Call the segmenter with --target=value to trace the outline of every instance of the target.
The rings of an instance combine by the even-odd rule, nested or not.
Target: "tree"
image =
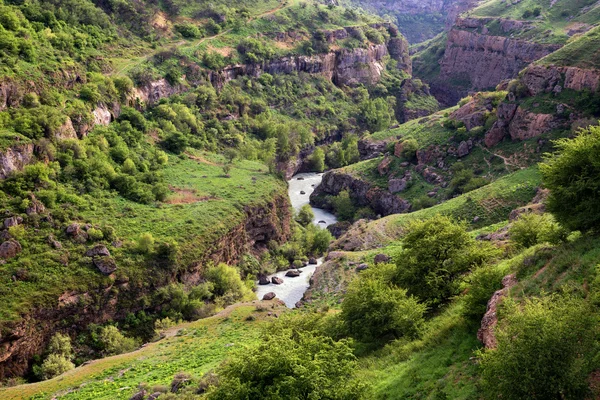
[[[390,126],[392,119],[392,114],[389,109],[388,102],[383,98],[378,98],[373,100],[366,100],[362,106],[362,117],[364,122],[368,129],[372,132],[380,131],[386,129]]]
[[[237,351],[229,360],[219,366],[216,371],[219,377],[218,385],[209,389],[208,400],[269,399],[312,399],[335,400],[356,400],[364,398],[364,385],[354,379],[353,373],[356,367],[356,359],[347,341],[335,341],[329,337],[313,332],[280,328],[269,330],[258,345]]]
[[[188,140],[186,136],[180,132],[173,132],[167,136],[167,137],[164,141],[164,145],[166,148],[174,153],[178,154],[184,151],[189,144]]]
[[[109,325],[102,328],[99,335],[99,340],[102,345],[104,353],[108,355],[113,355],[120,354],[134,350],[137,345],[135,339],[125,337],[118,329],[118,328],[112,325]]]
[[[323,172],[325,168],[325,154],[323,150],[319,147],[317,147],[314,151],[309,158],[310,166],[311,170],[318,172]]]
[[[513,222],[509,230],[510,240],[518,246],[526,248],[536,244],[546,242],[556,244],[567,239],[568,232],[557,223],[551,215],[545,214],[540,215],[531,213],[520,215],[517,220]]]
[[[392,338],[397,338],[405,336],[412,337],[417,333],[419,328],[422,324],[426,306],[418,302],[416,298],[407,295],[407,291],[390,284],[379,277],[366,275],[355,278],[349,286],[343,301],[341,317],[345,323],[350,334],[360,340],[365,341],[371,341],[387,337]]]
[[[415,296],[433,306],[441,304],[458,293],[460,276],[474,267],[482,264],[497,253],[496,249],[488,243],[478,242],[470,236],[466,229],[466,224],[462,222],[457,222],[446,216],[438,215],[429,219],[415,221],[409,224],[406,229],[406,234],[403,239],[403,249],[398,257],[396,283],[408,289],[408,293]]]
[[[333,206],[337,216],[340,220],[345,221],[354,219],[355,207],[351,199],[347,190],[345,190],[340,192],[337,196],[333,197],[332,200]]]
[[[598,343],[594,340],[598,333],[597,319],[585,300],[566,297],[551,296],[546,298],[526,300],[525,305],[507,304],[508,315],[496,331],[498,345],[496,349],[490,349],[481,354],[481,366],[482,386],[488,398],[509,400],[532,399],[587,399],[588,384],[587,379],[594,367],[593,360],[598,354]]]
[[[311,207],[309,204],[304,204],[298,212],[295,220],[303,226],[306,226],[310,224],[314,219],[315,217]]]
[[[545,187],[551,190],[546,204],[548,209],[560,224],[571,230],[591,230],[600,226],[600,165],[598,156],[600,152],[600,127],[590,127],[579,132],[578,136],[573,139],[561,139],[554,142],[558,152],[547,157],[545,162],[541,164],[540,169]]]

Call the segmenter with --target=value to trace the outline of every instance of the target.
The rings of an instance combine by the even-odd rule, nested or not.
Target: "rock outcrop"
[[[360,206],[370,206],[376,213],[384,216],[392,214],[407,212],[411,206],[409,202],[381,188],[373,186],[369,183],[344,172],[333,170],[324,174],[321,183],[311,195],[311,203],[321,207],[330,208],[324,201],[324,197],[328,195],[334,196],[346,189],[349,193],[351,198]]]
[[[486,348],[495,348],[497,345],[494,329],[498,322],[497,313],[497,309],[503,297],[507,295],[509,290],[518,283],[514,274],[506,275],[502,280],[502,284],[503,288],[495,292],[494,293],[488,302],[486,313],[485,313],[481,323],[481,327],[477,333],[477,338],[483,343]]]
[[[592,92],[596,92],[600,86],[600,71],[592,69],[585,69],[574,67],[560,67],[554,66],[532,65],[527,68],[520,79],[527,89],[529,95],[533,96],[544,93],[558,92],[564,89],[571,89],[577,91],[588,90]]]
[[[11,147],[10,147],[5,150],[0,152],[0,179],[4,179],[9,176],[12,172],[21,170],[26,165],[33,161],[34,144],[17,144]]]
[[[248,76],[257,77],[264,73],[275,74],[286,74],[302,72],[312,74],[318,74],[326,77],[337,85],[373,84],[378,82],[384,69],[384,57],[388,55],[397,62],[397,67],[411,74],[412,68],[408,51],[408,43],[403,37],[394,37],[389,40],[387,44],[381,44],[371,45],[366,48],[348,49],[340,49],[324,54],[309,56],[288,56],[260,63],[235,65],[226,67],[219,71],[210,71],[208,75],[211,82],[216,88],[222,88],[224,84],[240,76]]]
[[[451,102],[463,96],[470,90],[482,90],[494,87],[504,80],[516,77],[519,72],[531,63],[545,56],[558,49],[559,45],[542,44],[501,36],[494,36],[480,32],[486,32],[485,23],[490,22],[486,19],[459,18],[448,34],[445,53],[440,63],[440,73],[435,83],[431,83],[435,90],[436,94],[442,92],[454,92],[454,97]],[[517,29],[507,25],[507,29]]]
[[[148,84],[134,89],[133,98],[134,100],[138,100],[146,104],[151,105],[157,103],[160,99],[168,97],[175,94],[180,93],[186,90],[183,85],[171,85],[165,78],[148,83]]]

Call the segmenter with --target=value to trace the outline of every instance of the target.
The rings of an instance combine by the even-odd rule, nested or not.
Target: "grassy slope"
[[[286,184],[268,173],[266,166],[258,162],[238,161],[230,173],[231,178],[224,178],[220,157],[196,152],[199,161],[171,156],[170,165],[165,168],[164,173],[173,188],[191,190],[193,194],[190,203],[176,204],[146,205],[130,201],[116,195],[105,194],[106,197],[85,196],[88,205],[79,214],[80,222],[102,222],[115,228],[117,236],[125,242],[123,247],[110,249],[119,267],[118,272],[138,282],[146,282],[148,270],[144,257],[135,253],[135,242],[143,233],[150,232],[157,241],[170,239],[178,243],[181,250],[183,265],[197,261],[220,237],[245,219],[243,207],[263,204],[277,195],[285,195]],[[0,296],[3,306],[0,312],[0,318],[4,321],[18,318],[19,314],[41,304],[53,304],[58,296],[68,290],[85,290],[101,283],[109,284],[109,278],[103,276],[85,259],[77,260],[90,245],[77,245],[65,237],[56,237],[63,245],[63,249],[50,250],[43,244],[50,231],[43,227],[38,230],[26,229],[23,253],[17,258],[8,261],[2,268],[0,285],[3,289]],[[20,267],[25,267],[35,279],[14,282],[11,277]],[[67,254],[69,265],[63,265],[59,260]],[[38,262],[41,256],[45,262]],[[173,201],[179,201],[176,195]],[[251,180],[256,177],[256,184]]]
[[[257,340],[260,330],[269,318],[265,312],[256,312],[256,305],[244,303],[232,306],[215,316],[189,323],[181,324],[164,332],[167,338],[147,345],[134,352],[97,360],[51,380],[0,390],[0,397],[4,400],[31,399],[50,399],[57,395],[62,399],[92,400],[101,399],[128,399],[136,392],[138,384],[145,383],[151,387],[155,385],[169,385],[176,373],[184,371],[199,377],[213,368],[226,357],[229,352],[240,346],[249,345]],[[251,314],[256,318],[250,322],[245,319]],[[284,311],[278,307],[272,311]]]
[[[560,49],[537,62],[538,64],[547,65],[570,66],[576,66],[582,68],[600,68],[600,27],[595,27],[583,35],[575,37]]]
[[[553,2],[549,0],[524,0],[517,3],[507,3],[501,0],[489,0],[471,11],[470,15],[477,17],[494,17],[533,22],[534,28],[510,33],[510,36],[541,43],[551,43],[564,44],[569,38],[568,34],[569,30],[578,28],[580,23],[597,23],[597,3],[593,0],[578,0]],[[524,12],[533,10],[537,7],[541,7],[541,14],[539,18],[534,17],[524,18]],[[492,24],[490,31],[494,34],[506,34]]]

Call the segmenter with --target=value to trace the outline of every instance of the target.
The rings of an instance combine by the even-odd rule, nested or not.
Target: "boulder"
[[[457,151],[457,156],[460,158],[465,156],[469,154],[469,147],[466,141],[462,141],[459,145]]]
[[[305,195],[307,193],[304,191],[300,191],[301,196],[302,195]]]
[[[386,175],[389,171],[392,161],[393,160],[389,157],[385,157],[378,166],[377,168],[380,175]]]
[[[19,225],[23,220],[22,218],[17,216],[13,216],[5,219],[3,225],[4,223],[4,228],[7,229],[11,227]]]
[[[358,271],[362,271],[368,269],[368,264],[364,263],[362,263],[358,265],[355,270]]]
[[[149,400],[156,400],[163,394],[160,392],[156,392],[152,394],[146,399]]]
[[[144,400],[145,396],[146,396],[146,392],[145,390],[141,390],[133,395],[129,400]]]
[[[62,244],[58,241],[55,239],[53,235],[50,235],[48,238],[48,244],[54,248],[56,249],[60,249],[62,248]]]
[[[317,263],[317,259],[314,257],[310,257],[312,258],[309,258],[308,264],[312,265],[316,265]]]
[[[301,271],[292,269],[286,272],[285,276],[290,277],[296,277],[300,276],[300,272]]]
[[[277,295],[273,292],[268,292],[263,296],[262,300],[271,300],[275,298],[276,296]]]
[[[74,240],[80,243],[84,243],[88,240],[89,236],[87,232],[83,230],[82,230],[80,225],[76,223],[73,223],[66,228],[66,231],[67,235],[71,236],[73,240]]]
[[[405,179],[390,179],[388,182],[388,190],[392,193],[396,193],[404,191],[407,187],[407,180]]]
[[[386,263],[390,261],[391,259],[388,255],[382,254],[380,253],[375,256],[374,261],[376,264],[381,263]]]
[[[259,284],[260,285],[268,285],[270,282],[268,276],[264,274],[259,274],[258,278]]]
[[[284,280],[280,278],[275,276],[271,278],[271,282],[274,284],[279,285],[279,284],[283,284]]]
[[[0,243],[8,240],[12,238],[12,237],[8,231],[6,230],[2,230],[4,231],[0,231]]]
[[[299,301],[295,303],[295,308],[299,308],[303,306],[305,304],[301,301]]]
[[[109,251],[105,245],[100,244],[86,251],[85,256],[88,257],[110,257],[111,255]]]
[[[40,214],[44,212],[45,211],[45,207],[43,203],[32,196],[29,207],[27,207],[26,212],[27,215],[31,215]]]
[[[9,239],[0,245],[0,259],[7,259],[12,258],[22,251],[22,248],[19,242],[13,239]]]
[[[350,228],[351,224],[350,222],[346,221],[341,221],[327,226],[327,229],[336,239],[340,237]]]
[[[93,263],[100,272],[106,275],[109,275],[116,271],[117,267],[115,260],[109,256],[100,256],[93,258]]]

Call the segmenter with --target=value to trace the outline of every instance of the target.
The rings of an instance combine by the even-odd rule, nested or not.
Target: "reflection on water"
[[[285,277],[286,271],[281,271],[273,275],[269,275],[269,282],[274,275],[284,280],[282,284],[278,285],[271,283],[267,285],[257,285],[256,296],[261,300],[266,293],[274,292],[277,298],[285,302],[286,306],[290,308],[294,308],[296,303],[302,299],[304,292],[308,289],[310,278],[318,266],[322,263],[322,259],[318,259],[316,265],[309,265],[299,270],[303,272],[297,277]],[[289,182],[289,188],[288,192],[292,206],[295,210],[299,210],[303,205],[308,204],[310,195],[320,183],[322,178],[322,174],[312,173],[302,173],[294,176]],[[323,228],[338,221],[335,215],[325,210],[313,207],[311,207],[315,216],[313,222],[317,225]]]

